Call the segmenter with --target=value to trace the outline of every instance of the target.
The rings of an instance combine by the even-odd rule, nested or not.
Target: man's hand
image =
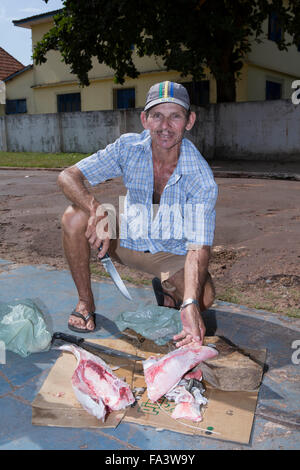
[[[106,220],[107,212],[102,211],[100,205],[96,208],[94,204],[92,208],[91,206],[90,214],[85,235],[89,242],[91,247],[95,249],[99,249],[102,244],[102,247],[98,254],[98,257],[101,258],[105,255],[109,248],[110,240],[108,229],[108,224]]]
[[[176,342],[177,340],[176,347],[179,347],[187,345],[191,343],[196,342],[201,345],[202,345],[206,330],[201,314],[198,307],[194,304],[190,304],[181,311],[181,319],[183,328],[181,332],[173,337]]]

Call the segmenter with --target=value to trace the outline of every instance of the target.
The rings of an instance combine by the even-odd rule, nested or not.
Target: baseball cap
[[[145,111],[154,106],[159,104],[168,102],[178,104],[189,110],[190,106],[190,101],[188,93],[186,89],[183,85],[173,82],[167,81],[163,81],[165,82],[158,83],[152,86],[147,94],[146,103],[144,110]]]

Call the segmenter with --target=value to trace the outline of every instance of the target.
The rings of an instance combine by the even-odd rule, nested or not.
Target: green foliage
[[[96,57],[100,61],[113,69],[116,83],[124,83],[125,77],[136,78],[139,74],[133,61],[133,47],[139,57],[155,55],[162,58],[166,70],[177,70],[184,76],[191,75],[195,81],[203,78],[205,65],[209,68],[217,81],[218,93],[218,101],[230,101],[235,99],[235,82],[243,65],[243,60],[252,47],[249,39],[260,42],[263,38],[262,24],[271,11],[276,11],[283,30],[290,33],[295,43],[300,43],[300,0],[291,0],[287,3],[282,0],[162,0],[158,2],[147,0],[64,0],[64,9],[54,17],[54,26],[37,45],[34,52],[34,59],[37,65],[45,62],[47,52],[52,49],[60,52],[63,61],[70,66],[71,72],[77,75],[81,85],[89,85],[88,73],[92,68],[92,58]],[[280,50],[287,49],[289,43],[284,35],[277,44]]]
[[[89,154],[75,153],[55,153],[29,152],[8,152],[0,151],[0,166],[7,167],[34,168],[64,168],[73,165],[79,161],[84,158]]]

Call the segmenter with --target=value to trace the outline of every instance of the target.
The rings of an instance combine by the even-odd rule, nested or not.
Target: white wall
[[[197,115],[197,121],[191,132],[186,134],[193,141],[207,160],[218,159],[240,159],[286,161],[300,161],[300,105],[293,105],[290,99],[272,101],[212,104],[206,107],[195,108]],[[16,115],[0,116],[0,150],[5,150],[18,152],[27,151],[52,152],[75,152],[92,153],[112,142],[120,135],[127,132],[139,132],[143,130],[140,120],[140,109],[118,111],[98,111],[71,113],[31,115]]]
[[[300,160],[300,106],[292,104],[290,100],[277,100],[275,101],[235,103],[215,105],[216,112],[215,127],[215,158],[228,159],[279,160],[286,161],[289,159],[291,161]]]

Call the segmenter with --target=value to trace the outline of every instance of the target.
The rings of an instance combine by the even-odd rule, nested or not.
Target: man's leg
[[[134,251],[126,248],[120,247],[120,241],[118,240],[112,240],[111,245],[114,248],[111,254],[117,261],[131,268],[151,274],[162,279],[162,285],[164,292],[169,294],[178,302],[182,303],[184,292],[184,274],[185,256],[162,252],[154,254]],[[215,289],[210,274],[208,273],[206,282],[202,293],[199,300],[201,311],[205,310],[211,306],[215,297]],[[165,295],[164,300],[164,306],[173,307],[175,303],[169,296]]]
[[[182,303],[183,299],[184,291],[184,269],[181,269],[165,281],[162,283],[164,292],[171,294],[174,299],[178,302]],[[210,274],[208,272],[206,282],[198,300],[200,305],[200,310],[202,312],[209,308],[213,304],[215,297],[215,290],[213,282]],[[174,301],[170,297],[166,295],[164,299],[164,305],[170,307],[174,307]]]
[[[95,307],[91,285],[90,269],[89,265],[90,259],[90,246],[85,236],[88,219],[88,215],[76,206],[72,205],[67,208],[62,218],[63,238],[63,244],[65,255],[69,265],[71,273],[77,289],[79,299],[77,304],[75,310],[85,316],[95,311]],[[72,315],[69,320],[69,324],[78,328],[93,330],[95,326],[93,319],[89,319],[86,326],[83,320]]]

